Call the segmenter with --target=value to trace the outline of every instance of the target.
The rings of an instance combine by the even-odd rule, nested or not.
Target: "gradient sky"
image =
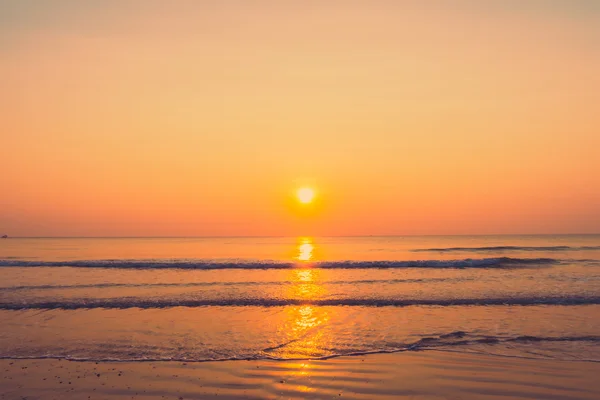
[[[324,235],[543,233],[600,233],[600,2],[595,0],[310,1],[0,0],[0,232],[15,236]],[[318,202],[309,208],[299,206],[290,195],[303,184],[317,189]]]

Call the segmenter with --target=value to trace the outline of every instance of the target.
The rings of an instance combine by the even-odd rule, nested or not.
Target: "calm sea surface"
[[[349,237],[345,238],[13,238],[0,241],[0,358],[63,358],[81,360],[171,360],[202,361],[233,359],[308,359],[381,352],[432,350],[487,353],[503,356],[600,362],[600,235],[564,236]]]

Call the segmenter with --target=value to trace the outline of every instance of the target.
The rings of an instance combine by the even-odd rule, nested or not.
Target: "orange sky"
[[[396,1],[77,1],[38,2],[30,0],[8,0],[0,5],[0,232],[16,236],[321,235],[519,233],[600,233],[600,5],[596,0]],[[290,198],[294,190],[307,184],[318,189],[318,203],[303,208]]]

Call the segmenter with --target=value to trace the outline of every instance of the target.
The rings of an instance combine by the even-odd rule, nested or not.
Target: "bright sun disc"
[[[307,204],[312,202],[315,196],[314,190],[310,188],[302,188],[298,190],[297,195],[299,201],[304,204]]]

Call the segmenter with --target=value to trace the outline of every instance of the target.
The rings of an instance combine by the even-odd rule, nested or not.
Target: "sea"
[[[373,353],[429,351],[479,353],[500,357],[561,360],[600,363],[600,235],[549,235],[503,236],[293,237],[143,238],[10,238],[0,240],[0,359],[64,359],[82,361],[165,361],[204,362],[227,360],[297,360],[360,356]]]

